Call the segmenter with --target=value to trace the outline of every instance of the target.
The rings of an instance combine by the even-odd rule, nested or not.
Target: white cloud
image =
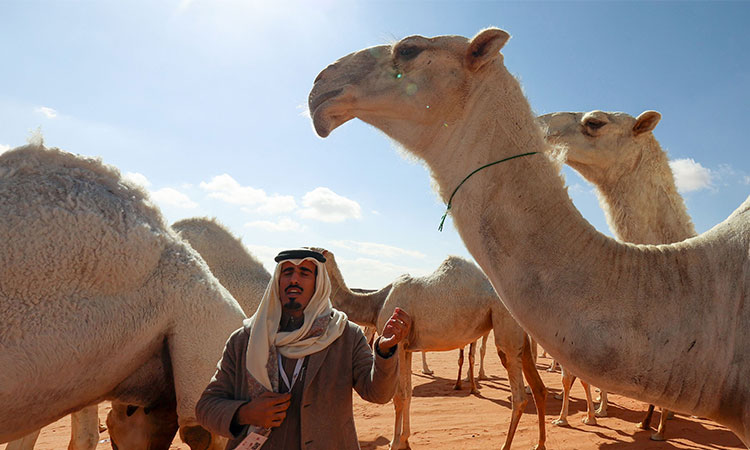
[[[51,108],[43,106],[35,108],[35,111],[42,114],[48,118],[56,118],[58,114],[56,110],[52,108]]]
[[[223,174],[214,177],[208,182],[200,182],[200,188],[208,192],[210,197],[232,204],[250,207],[247,211],[268,214],[276,214],[293,211],[297,206],[293,196],[287,196],[275,195],[271,196],[267,195],[265,191],[247,186],[242,186],[228,174]]]
[[[305,229],[301,224],[288,218],[281,218],[276,222],[261,220],[249,222],[245,224],[245,227],[254,228],[272,232],[280,232],[301,231]]]
[[[671,168],[674,174],[678,191],[683,193],[695,191],[712,187],[713,176],[711,170],[702,166],[702,165],[691,158],[673,160],[669,162]]]
[[[6,145],[0,144],[0,154],[1,154],[9,150],[10,150],[11,147],[8,145]]]
[[[339,195],[327,188],[323,187],[319,187],[303,195],[302,202],[304,206],[299,212],[299,216],[306,218],[331,223],[340,222],[350,219],[361,219],[361,207],[357,202]]]
[[[750,176],[746,175],[743,178],[742,182],[746,185],[750,185]]]
[[[147,188],[151,186],[151,182],[149,181],[145,175],[135,172],[128,172],[123,175],[123,178],[133,183],[142,187]]]
[[[184,209],[192,209],[198,207],[198,204],[194,202],[186,195],[172,188],[162,188],[152,193],[151,196],[154,200],[156,202],[161,205],[171,206]]]
[[[426,256],[420,251],[403,249],[398,247],[383,244],[367,242],[349,241],[333,241],[332,244],[339,247],[351,250],[357,253],[375,257],[398,258],[405,256],[422,259]]]

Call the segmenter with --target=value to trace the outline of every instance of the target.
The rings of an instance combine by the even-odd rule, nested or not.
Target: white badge
[[[260,449],[267,439],[267,437],[260,434],[254,432],[250,432],[236,448],[236,450],[255,450]]]

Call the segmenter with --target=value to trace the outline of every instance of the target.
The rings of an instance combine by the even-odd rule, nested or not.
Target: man
[[[331,283],[324,266],[325,258],[320,252],[305,249],[281,251],[275,259],[278,264],[255,315],[229,337],[217,371],[196,406],[198,422],[212,432],[230,437],[227,449],[241,448],[270,450],[323,449],[359,449],[353,418],[351,388],[355,389],[363,399],[376,403],[386,403],[392,398],[397,382],[398,362],[397,345],[409,332],[412,321],[406,312],[397,307],[376,343],[372,352],[360,328],[348,320],[344,313],[332,308],[330,301]]]

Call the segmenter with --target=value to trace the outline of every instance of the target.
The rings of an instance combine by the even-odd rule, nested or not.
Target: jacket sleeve
[[[217,370],[196,405],[196,416],[199,423],[209,431],[226,437],[236,438],[241,430],[231,426],[233,417],[240,406],[249,400],[243,399],[236,399],[235,394],[237,387],[235,386],[237,371],[242,369],[236,366],[241,359],[241,352],[247,347],[242,343],[247,340],[243,338],[244,330],[240,328],[231,335],[226,343],[223,355],[217,366]]]
[[[363,399],[370,402],[384,404],[391,400],[395,392],[398,373],[399,349],[388,358],[384,358],[371,350],[367,343],[366,339],[359,327],[355,327],[357,334],[354,345],[352,371],[354,388]]]

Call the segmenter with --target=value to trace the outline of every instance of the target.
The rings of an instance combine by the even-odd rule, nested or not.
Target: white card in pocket
[[[260,449],[267,439],[267,437],[253,432],[250,432],[246,437],[236,448],[236,450],[256,450]]]

